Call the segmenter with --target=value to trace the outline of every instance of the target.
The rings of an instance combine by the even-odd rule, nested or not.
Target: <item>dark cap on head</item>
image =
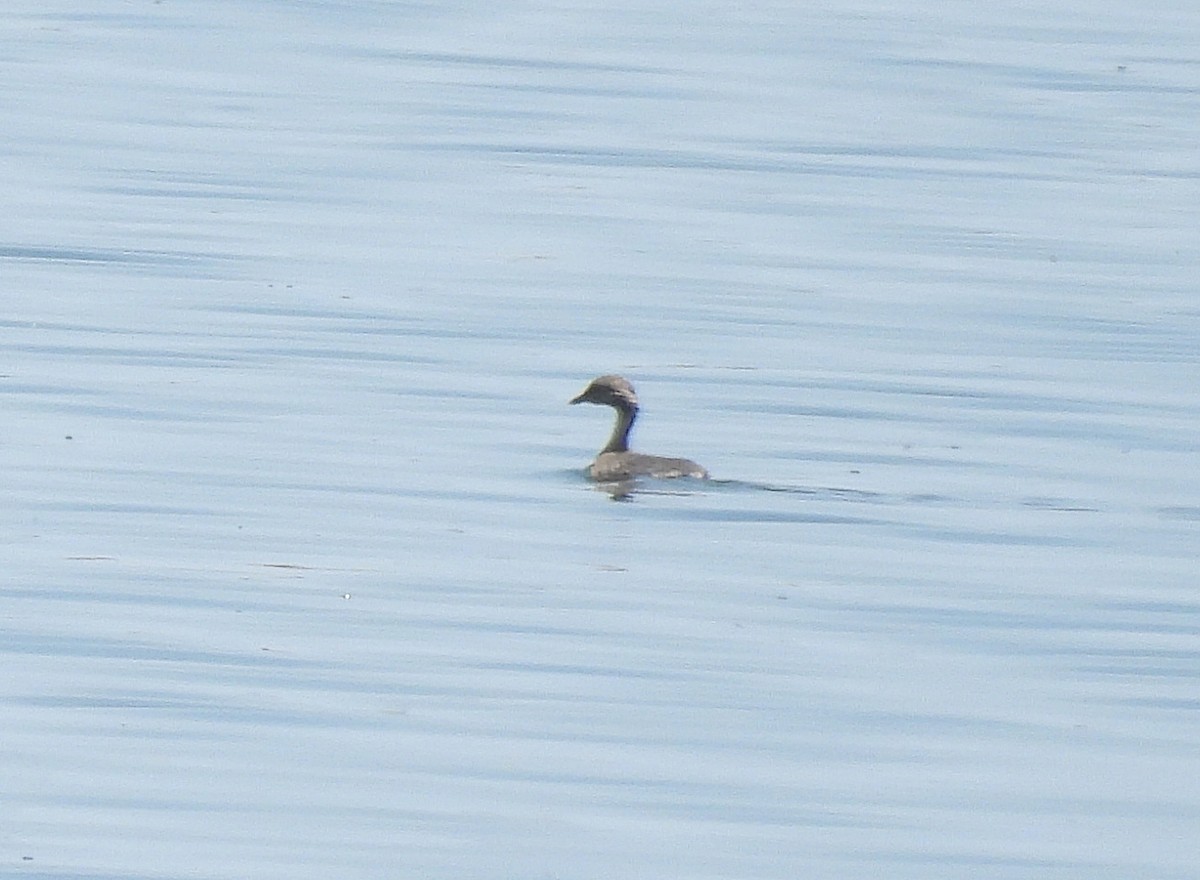
[[[632,385],[628,380],[621,376],[611,374],[601,376],[595,379],[578,395],[569,402],[573,404],[585,402],[611,406],[621,409],[637,409],[638,401]]]

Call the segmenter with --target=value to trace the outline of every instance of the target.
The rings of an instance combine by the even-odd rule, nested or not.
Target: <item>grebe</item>
[[[617,482],[643,476],[662,478],[691,477],[704,479],[708,477],[707,471],[697,463],[688,459],[653,456],[628,451],[628,438],[638,411],[637,397],[630,382],[619,375],[604,375],[593,380],[570,404],[585,402],[612,406],[616,411],[616,421],[610,439],[588,468],[588,474],[592,480],[599,482]]]

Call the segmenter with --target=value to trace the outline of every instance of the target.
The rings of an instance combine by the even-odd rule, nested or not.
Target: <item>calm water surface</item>
[[[420,877],[493,878],[1195,878],[1200,817],[1200,439],[1198,6],[989,4],[692,5],[255,3],[10,4],[0,16],[1,368],[4,581],[0,609],[3,828],[0,875],[31,878]],[[715,480],[642,486],[618,501],[588,485],[581,471],[608,434],[610,413],[565,402],[599,372],[630,375],[644,403],[636,447],[704,462]]]

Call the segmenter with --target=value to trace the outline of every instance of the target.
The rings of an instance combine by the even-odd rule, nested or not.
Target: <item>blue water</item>
[[[1200,255],[1200,62],[1194,4],[960,4],[492,6],[257,2],[9,5],[0,16],[0,291],[1,511],[1,875],[36,878],[863,878],[1195,878],[1200,817],[1200,468]],[[703,462],[715,479],[641,485],[615,499],[581,474],[610,429],[608,412],[566,403],[595,374],[629,375],[643,403],[635,447]]]

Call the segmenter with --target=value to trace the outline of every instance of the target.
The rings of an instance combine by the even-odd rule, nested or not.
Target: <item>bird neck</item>
[[[637,407],[615,407],[617,415],[616,420],[611,437],[600,453],[617,452],[628,452],[628,438],[637,414]]]

